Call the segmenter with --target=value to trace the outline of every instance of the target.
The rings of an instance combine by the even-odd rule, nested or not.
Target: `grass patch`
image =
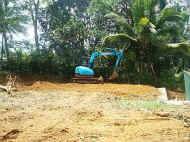
[[[120,100],[120,102],[119,103],[121,108],[137,109],[139,110],[139,109],[155,111],[162,110],[168,110],[174,107],[175,106],[165,104],[159,101],[151,101],[135,100]]]

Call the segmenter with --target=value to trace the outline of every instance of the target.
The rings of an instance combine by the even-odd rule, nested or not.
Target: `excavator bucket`
[[[109,80],[114,80],[118,78],[119,74],[118,75],[117,71],[114,70],[112,74],[109,78]]]

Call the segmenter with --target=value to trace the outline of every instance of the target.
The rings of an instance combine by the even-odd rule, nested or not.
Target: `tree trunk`
[[[1,43],[2,41],[1,48],[1,60],[3,60],[4,49],[4,45],[3,36],[2,34],[2,39]]]
[[[38,14],[39,10],[39,0],[38,0],[36,4],[35,0],[31,0],[30,2],[29,9],[31,15],[33,26],[34,31],[35,45],[38,51],[39,49],[39,44],[38,29],[38,18],[39,12]]]
[[[33,23],[34,25],[34,31],[35,41],[35,45],[37,49],[39,49],[39,45],[38,36],[38,28],[37,30],[38,26],[36,18]]]
[[[9,60],[9,50],[8,47],[9,49],[8,44],[7,39],[8,41],[6,32],[3,32],[4,46],[4,48],[6,52],[7,60]]]
[[[35,3],[35,0],[34,3],[34,8],[35,12],[34,10],[35,15],[33,23],[34,23],[34,27],[35,41],[36,48],[39,50],[39,43],[38,30],[38,19],[39,17],[38,16],[39,12],[38,14],[39,10],[39,0]]]
[[[2,39],[3,44],[2,42],[3,45],[2,48],[3,50],[2,49],[3,52],[1,53],[1,57],[3,60],[3,54],[5,49],[6,52],[7,60],[9,60],[9,54],[8,43],[7,32],[6,34],[7,25],[4,24],[2,27],[3,28]],[[7,0],[3,0],[3,7],[6,14],[7,11],[8,1]],[[5,20],[5,17],[3,17],[3,20]]]

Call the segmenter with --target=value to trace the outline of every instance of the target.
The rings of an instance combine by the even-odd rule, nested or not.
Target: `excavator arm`
[[[92,54],[89,61],[89,67],[92,68],[93,68],[95,59],[98,57],[105,56],[116,56],[117,58],[116,62],[115,63],[114,70],[112,74],[109,78],[109,80],[113,80],[117,78],[118,76],[117,69],[123,57],[123,55],[124,49],[117,51],[115,49],[107,48],[105,49],[108,51],[104,52],[96,52],[92,53]]]
[[[89,67],[92,68],[93,68],[95,59],[98,57],[105,56],[116,56],[117,58],[115,65],[114,69],[115,68],[116,69],[121,61],[123,57],[123,55],[124,49],[123,49],[119,51],[114,50],[116,49],[107,48],[105,49],[110,51],[104,52],[93,52],[90,58],[89,63]]]

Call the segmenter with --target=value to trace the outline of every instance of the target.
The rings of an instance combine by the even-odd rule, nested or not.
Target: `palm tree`
[[[26,21],[26,17],[25,16],[21,14],[21,10],[19,6],[18,8],[18,1],[14,0],[1,0],[0,3],[0,33],[2,34],[2,38],[1,57],[2,60],[3,56],[5,52],[6,54],[7,59],[9,59],[9,47],[8,40],[9,36],[13,33],[19,32],[23,32],[24,30],[23,25]]]
[[[187,15],[185,12],[178,11],[175,7],[167,8],[166,5],[166,1],[162,0],[133,0],[129,8],[131,15],[130,14],[131,20],[127,19],[123,16],[113,12],[106,14],[105,17],[110,19],[119,26],[119,34],[115,34],[110,36],[108,36],[104,39],[104,43],[112,43],[118,40],[126,40],[131,42],[136,54],[136,58],[135,61],[138,65],[137,69],[139,72],[143,72],[146,70],[151,70],[152,73],[156,74],[155,65],[161,53],[165,53],[168,48],[165,47],[172,47],[173,50],[175,46],[171,46],[168,42],[176,43],[181,41],[183,38],[182,33],[183,35],[183,29]],[[188,50],[180,50],[185,52]],[[130,23],[127,21],[132,21]]]

